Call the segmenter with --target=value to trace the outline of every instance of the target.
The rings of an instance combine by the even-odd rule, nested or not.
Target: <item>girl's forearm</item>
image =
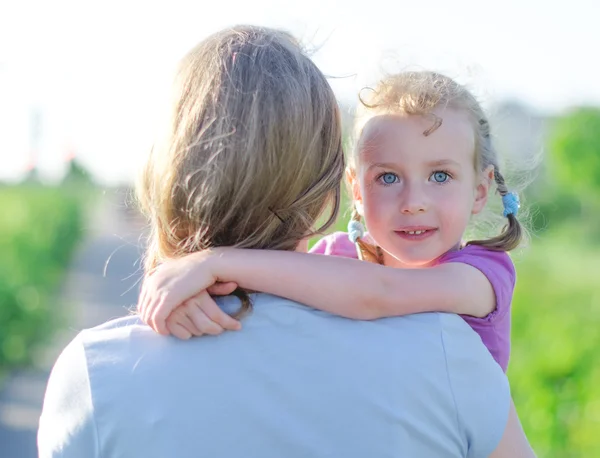
[[[392,316],[431,311],[452,311],[456,301],[454,291],[457,285],[439,269],[396,269],[353,259],[302,253],[264,250],[222,249],[213,258],[213,272],[219,281],[234,281],[244,288],[280,296],[335,314],[356,319],[374,319],[386,316]]]

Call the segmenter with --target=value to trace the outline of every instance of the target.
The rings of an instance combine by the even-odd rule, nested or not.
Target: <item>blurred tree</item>
[[[555,120],[550,131],[548,147],[549,153],[549,167],[551,175],[548,185],[548,195],[552,197],[553,210],[546,213],[552,214],[562,221],[577,219],[576,226],[587,239],[590,235],[593,240],[598,241],[598,229],[600,225],[600,217],[597,210],[600,206],[600,108],[590,107],[580,107]]]
[[[33,167],[28,167],[28,168],[23,178],[22,183],[24,184],[33,185],[40,184],[39,175],[37,167],[31,166]]]
[[[598,203],[600,194],[600,108],[585,108],[577,109],[563,117],[557,119],[551,131],[549,147],[553,174],[560,184],[578,194],[584,207]]]
[[[93,186],[94,182],[91,175],[75,157],[68,158],[68,167],[67,172],[63,180],[63,185],[74,185]]]

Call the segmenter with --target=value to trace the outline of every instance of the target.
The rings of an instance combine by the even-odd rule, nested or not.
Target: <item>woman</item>
[[[475,334],[455,315],[424,314],[371,322],[344,320],[274,296],[255,294],[252,313],[244,318],[244,331],[184,342],[159,336],[132,316],[81,332],[61,354],[50,377],[38,437],[40,457],[210,457],[429,456],[531,456],[511,403],[506,378]],[[291,250],[302,249],[324,211],[328,212],[323,230],[337,217],[341,179],[344,171],[339,114],[333,92],[320,72],[288,34],[276,30],[246,26],[225,30],[204,40],[183,59],[176,80],[172,117],[164,139],[149,157],[140,185],[140,199],[149,216],[152,230],[145,265],[152,270],[163,261],[208,248],[222,246]],[[238,297],[224,297],[219,304],[230,313],[239,308]]]

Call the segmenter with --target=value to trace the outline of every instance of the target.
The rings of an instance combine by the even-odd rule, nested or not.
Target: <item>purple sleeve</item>
[[[355,246],[348,238],[347,234],[343,232],[336,232],[326,236],[321,239],[308,251],[313,254],[318,254],[338,256],[352,258],[357,258],[357,255]]]
[[[516,279],[516,275],[513,263],[506,252],[492,251],[479,246],[470,245],[461,250],[446,254],[440,261],[441,263],[448,262],[461,262],[473,266],[482,272],[492,285],[496,299],[496,308],[484,318],[463,315],[462,317],[480,336],[484,344],[504,371],[507,371],[510,355],[510,339],[511,317],[510,308]]]
[[[507,253],[502,251],[494,251],[475,245],[469,245],[461,250],[448,253],[440,260],[440,263],[453,262],[460,262],[473,266],[482,272],[491,284],[495,294],[496,300],[496,306],[495,310],[485,317],[474,319],[490,322],[500,319],[509,311],[516,281],[516,274],[514,266],[511,259]]]

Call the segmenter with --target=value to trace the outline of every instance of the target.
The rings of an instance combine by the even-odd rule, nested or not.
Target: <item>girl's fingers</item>
[[[138,305],[138,311],[142,320],[158,333],[162,335],[172,334],[171,325],[177,324],[176,328],[179,338],[189,338],[188,334],[196,336],[206,334],[216,335],[221,333],[225,330],[241,330],[241,324],[220,309],[209,295],[227,295],[234,291],[238,286],[235,282],[218,283],[187,301],[179,307],[174,307],[168,304],[165,295],[155,291],[151,294],[152,285],[148,283],[148,277],[146,277],[141,289]],[[179,313],[179,308],[184,311],[183,315]]]
[[[172,322],[168,324],[169,332],[170,330],[171,334],[178,338],[182,340],[187,340],[191,338],[192,334],[181,325],[180,324],[175,322]]]
[[[197,329],[204,334],[217,335],[224,331],[223,327],[211,320],[197,304],[197,300],[189,300],[181,307],[184,311],[186,315],[194,324]]]
[[[207,289],[209,294],[217,296],[228,295],[232,293],[238,287],[237,283],[233,282],[216,283]]]
[[[221,334],[224,330],[222,327],[211,320],[198,308],[195,307],[189,311],[188,315],[195,326],[201,333],[211,335],[217,335]]]
[[[170,331],[174,324],[175,325],[183,329],[186,331],[186,335],[189,334],[191,338],[191,336],[199,336],[203,333],[197,328],[193,322],[187,315],[181,306],[167,319],[166,324],[167,329]]]
[[[203,292],[188,301],[198,309],[202,311],[209,320],[217,325],[222,329],[233,330],[241,330],[241,323],[230,316],[221,309],[207,292]]]
[[[153,312],[159,306],[153,304],[151,296],[148,294],[146,289],[144,289],[140,297],[138,304],[138,312],[143,322],[150,326],[153,330],[162,335],[169,335],[170,333],[168,329],[167,330],[166,320],[161,321],[159,320],[153,319]]]
[[[154,330],[160,334],[168,334],[168,330],[166,324],[168,317],[173,313],[177,306],[172,306],[167,304],[163,295],[155,294],[151,300],[153,304],[149,307],[151,315],[149,317],[148,323]]]
[[[203,333],[195,324],[191,318],[187,313],[183,307],[176,319],[178,323],[184,327],[187,330],[194,336],[201,336]]]

